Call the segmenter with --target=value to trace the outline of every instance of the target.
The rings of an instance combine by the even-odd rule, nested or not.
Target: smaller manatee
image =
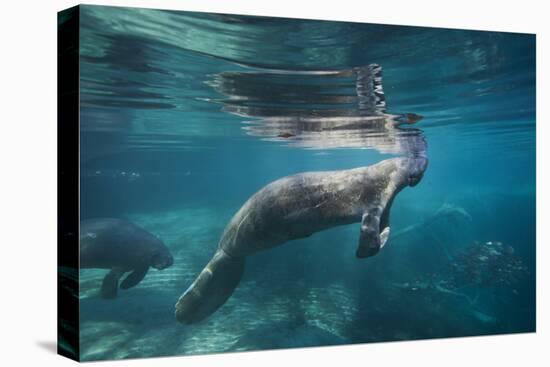
[[[120,284],[120,288],[127,289],[135,286],[144,278],[150,267],[161,270],[173,265],[173,258],[169,250],[157,237],[132,223],[126,220],[110,218],[98,218],[81,221],[80,226],[80,268],[94,268],[111,269],[102,281],[101,294],[103,298],[116,298],[120,279],[125,273],[130,272]]]

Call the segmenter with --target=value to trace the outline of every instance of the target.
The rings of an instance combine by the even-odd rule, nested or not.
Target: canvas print
[[[58,13],[59,246],[58,251],[59,353],[83,361],[215,353],[528,332],[535,332],[535,34],[526,34],[131,8],[81,5]]]

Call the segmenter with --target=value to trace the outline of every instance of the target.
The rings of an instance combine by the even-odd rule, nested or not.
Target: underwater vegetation
[[[455,256],[456,262],[452,263],[455,282],[459,284],[474,284],[482,287],[499,286],[514,286],[526,275],[528,270],[520,258],[514,255],[515,249],[511,246],[498,241],[489,241],[482,243],[476,241],[471,245],[467,247]]]
[[[459,291],[468,288],[483,288],[515,286],[527,275],[528,270],[520,258],[513,255],[514,249],[508,245],[504,245],[500,242],[489,241],[483,244],[476,242],[454,255],[452,263],[441,273],[431,273],[423,277],[416,276],[414,281],[394,285],[411,291],[416,291],[429,289],[438,292],[464,297],[471,303],[476,303],[468,295]],[[517,290],[511,289],[516,295]]]

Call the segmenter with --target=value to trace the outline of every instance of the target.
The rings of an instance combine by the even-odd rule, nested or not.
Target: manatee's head
[[[359,246],[356,253],[356,257],[363,258],[373,256],[379,252],[385,245],[389,238],[390,232],[390,225],[389,223],[390,211],[395,196],[406,186],[415,186],[422,178],[428,162],[425,157],[404,157],[385,161],[380,163],[380,174],[385,176],[385,185],[378,186],[378,189],[383,191],[378,194],[378,200],[371,204],[364,212],[361,219]]]
[[[168,249],[161,241],[157,239],[158,243],[152,256],[151,261],[151,266],[156,269],[161,270],[171,266],[173,263],[173,257]]]
[[[403,176],[405,186],[409,186],[414,187],[422,178],[425,171],[427,167],[428,162],[427,158],[423,157],[408,157],[406,158],[401,158],[400,164],[398,170],[398,175]]]

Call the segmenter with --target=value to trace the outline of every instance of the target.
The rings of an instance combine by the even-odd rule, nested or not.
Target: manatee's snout
[[[162,270],[171,266],[174,262],[173,257],[169,252],[163,252],[154,256],[152,262],[151,266],[156,269],[161,270]]]
[[[407,183],[409,186],[413,187],[419,183],[423,176],[428,164],[428,159],[424,157],[415,157],[413,158],[407,158],[404,169],[405,169],[405,172]]]

